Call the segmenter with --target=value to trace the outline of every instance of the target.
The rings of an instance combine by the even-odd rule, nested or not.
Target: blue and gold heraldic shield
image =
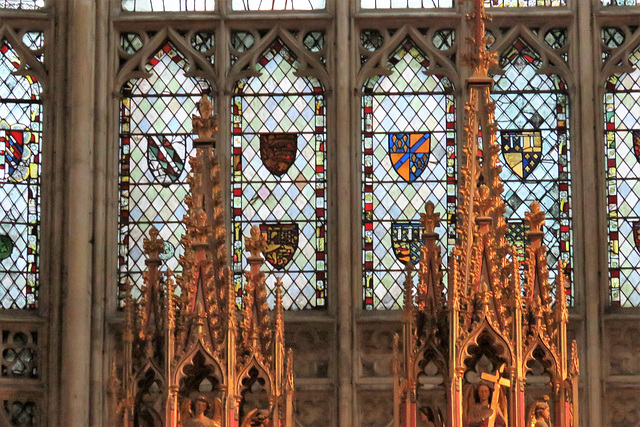
[[[540,163],[542,154],[542,138],[540,130],[530,130],[526,131],[505,131],[501,132],[501,150],[507,166],[517,175],[522,179],[526,179]]]
[[[417,222],[392,222],[391,227],[391,239],[394,252],[397,259],[405,265],[410,261],[413,265],[417,265],[420,259],[422,242],[420,237],[421,235],[421,225]]]
[[[278,223],[262,223],[260,226],[261,231],[266,237],[267,248],[264,253],[266,261],[278,270],[283,270],[292,259],[298,247],[299,235],[299,228],[297,223],[293,222],[289,223],[280,222]]]
[[[389,155],[394,168],[403,179],[408,182],[412,182],[420,176],[426,168],[428,163],[430,152],[430,133],[394,133],[388,135],[389,141]]]

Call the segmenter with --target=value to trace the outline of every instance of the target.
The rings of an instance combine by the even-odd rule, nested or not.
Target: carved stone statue
[[[492,398],[493,392],[487,384],[481,383],[474,387],[468,397],[464,423],[465,427],[486,427],[490,426],[490,421],[495,412],[493,425],[498,426],[506,426],[506,401],[502,395],[498,400],[498,404],[492,406]]]
[[[527,426],[530,427],[550,427],[550,408],[548,402],[549,398],[545,396],[543,400],[538,401],[534,403],[529,411],[529,414]]]
[[[205,413],[210,407],[210,405],[206,398],[202,396],[199,396],[194,399],[193,404],[193,416],[184,423],[184,427],[221,427],[220,423],[206,416]],[[214,416],[215,419],[215,413]]]

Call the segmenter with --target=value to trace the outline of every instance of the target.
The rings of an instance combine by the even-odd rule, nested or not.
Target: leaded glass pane
[[[608,79],[604,98],[605,122],[605,139],[607,163],[607,181],[610,295],[612,307],[640,307],[640,181],[640,96],[640,49],[636,49],[630,56],[631,65],[635,67],[633,72],[612,76]]]
[[[41,84],[32,76],[22,76],[14,74],[18,69],[21,61],[12,46],[6,41],[0,41],[0,203],[2,207],[0,211],[0,304],[3,309],[29,309],[37,307],[39,283],[41,154],[42,123]]]
[[[510,241],[523,252],[524,247],[522,243],[526,231],[523,225],[525,214],[534,200],[539,202],[546,214],[544,242],[548,249],[548,258],[550,281],[555,277],[559,260],[566,262],[566,272],[570,280],[566,292],[569,304],[573,302],[572,284],[572,219],[568,108],[569,100],[567,87],[561,78],[553,74],[537,73],[542,64],[541,56],[519,37],[500,57],[500,64],[504,73],[494,76],[495,84],[491,98],[496,102],[495,118],[498,128],[498,141],[501,145],[502,177]]]
[[[495,7],[555,7],[566,6],[566,0],[484,0],[484,4],[486,8]]]
[[[122,0],[122,10],[134,12],[170,12],[193,11],[213,11],[215,8],[215,0]]]
[[[120,140],[119,282],[122,287],[127,278],[134,286],[132,293],[137,298],[142,283],[141,274],[146,268],[143,250],[143,239],[149,236],[149,230],[152,225],[158,229],[161,238],[165,240],[165,252],[160,256],[166,266],[176,272],[180,271],[178,260],[183,251],[180,239],[185,230],[181,220],[186,212],[185,197],[188,191],[186,177],[190,170],[188,159],[193,153],[191,120],[190,116],[195,110],[195,105],[203,92],[208,91],[207,84],[185,76],[188,64],[183,56],[168,42],[150,59],[145,68],[152,75],[147,79],[130,80],[122,89]]]
[[[361,0],[361,9],[409,9],[432,8],[450,8],[454,6],[454,0]]]
[[[232,0],[232,6],[233,10],[258,11],[292,10],[311,10],[324,9],[326,6],[326,0]]]
[[[29,10],[35,10],[44,7],[44,0],[0,0],[0,8],[14,9]]]
[[[602,4],[605,6],[635,6],[640,5],[640,0],[602,0]]]
[[[237,82],[232,102],[232,190],[233,268],[239,296],[245,279],[243,273],[247,265],[244,240],[253,225],[259,226],[267,238],[268,246],[264,270],[269,272],[267,282],[272,298],[276,276],[282,279],[285,291],[283,302],[286,309],[322,308],[326,306],[326,210],[325,97],[323,87],[315,78],[294,76],[300,65],[295,55],[281,41],[276,41],[257,61],[256,69],[261,75]]]
[[[391,76],[375,76],[365,83],[362,105],[363,146],[362,171],[363,190],[362,207],[364,309],[396,309],[401,307],[405,262],[417,264],[421,238],[420,214],[424,209],[427,201],[433,202],[444,221],[444,228],[438,228],[443,259],[443,266],[447,266],[447,255],[455,243],[456,164],[455,106],[452,83],[445,77],[428,76],[423,72],[430,62],[411,40],[406,40],[387,58]]]

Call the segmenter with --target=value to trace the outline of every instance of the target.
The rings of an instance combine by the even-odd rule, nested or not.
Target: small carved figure
[[[419,426],[424,427],[436,427],[435,420],[436,422],[436,417],[432,408],[424,406],[419,408],[419,420],[420,422]]]
[[[204,140],[212,138],[213,134],[217,132],[218,128],[217,116],[212,115],[213,107],[209,99],[206,95],[203,95],[201,99],[197,104],[200,116],[192,115],[192,124],[194,133],[198,134],[199,139]]]
[[[487,384],[482,383],[474,387],[467,404],[466,415],[464,423],[464,427],[488,427],[491,419],[495,412],[494,422],[493,425],[498,426],[506,426],[506,402],[503,395],[500,396],[499,404],[492,408],[492,396],[493,392]]]
[[[542,400],[536,401],[532,406],[529,412],[529,421],[527,425],[529,427],[550,427],[550,408],[548,402],[549,399],[546,395]]]
[[[221,427],[220,423],[206,416],[205,412],[210,409],[210,404],[204,396],[197,396],[193,402],[193,416],[188,420],[184,423],[184,427]],[[214,416],[215,419],[215,413]]]

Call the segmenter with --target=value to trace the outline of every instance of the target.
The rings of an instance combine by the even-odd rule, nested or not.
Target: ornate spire
[[[246,414],[268,414],[270,424],[286,427],[293,427],[293,385],[292,355],[285,356],[284,335],[283,290],[281,280],[277,281],[275,315],[268,307],[265,275],[261,270],[266,241],[256,226],[247,241],[249,269],[242,302],[241,322],[237,321],[238,311],[234,276],[227,266],[228,260],[220,168],[214,151],[217,133],[217,119],[212,113],[212,106],[207,96],[203,96],[198,105],[200,115],[193,115],[193,130],[199,135],[194,141],[197,155],[189,159],[192,171],[188,178],[190,193],[186,198],[187,212],[182,221],[186,229],[181,241],[185,254],[179,258],[182,272],[174,277],[172,271],[160,272],[164,243],[155,228],[150,227],[150,236],[143,242],[147,257],[140,305],[138,309],[130,296],[130,286],[126,286],[125,309],[126,326],[123,336],[124,359],[122,365],[123,381],[113,387],[119,387],[120,425],[133,425],[133,415],[141,409],[135,405],[149,405],[161,418],[160,423],[168,427],[188,424],[190,397],[201,394],[201,384],[206,379],[214,388],[198,398],[207,400],[216,410],[217,421],[223,425],[247,425],[255,421]],[[244,408],[246,382],[257,381],[268,386],[267,407],[251,410]],[[140,312],[140,323],[136,324],[133,318],[134,308]],[[158,385],[159,392],[143,389]]]
[[[543,243],[545,215],[535,201],[525,217],[528,238],[522,266],[515,249],[508,244],[500,161],[493,104],[490,95],[493,80],[488,74],[489,68],[496,65],[496,55],[486,49],[485,24],[489,19],[484,10],[484,0],[472,0],[474,10],[467,17],[471,24],[470,50],[463,57],[473,72],[468,80],[469,100],[465,106],[464,138],[459,183],[457,241],[449,260],[448,303],[446,307],[436,298],[441,287],[440,252],[435,231],[439,218],[429,203],[420,219],[425,230],[415,308],[412,302],[410,279],[405,281],[404,349],[402,362],[397,337],[394,341],[394,427],[416,427],[416,395],[422,392],[429,396],[428,401],[448,403],[430,408],[432,413],[447,414],[440,424],[460,427],[480,421],[477,411],[490,409],[489,424],[526,425],[526,404],[542,397],[532,395],[535,387],[528,387],[528,374],[535,359],[551,380],[554,405],[553,425],[567,425],[570,418],[577,426],[577,359],[575,345],[571,367],[567,368],[567,309],[564,295],[565,279],[560,262],[555,288],[556,306],[553,313],[551,290],[547,270],[547,250]],[[425,375],[428,367],[443,378],[442,385],[434,386]],[[487,387],[494,398],[482,401],[480,391]],[[423,380],[428,384],[424,388],[420,385]],[[415,311],[415,318],[406,314]]]

